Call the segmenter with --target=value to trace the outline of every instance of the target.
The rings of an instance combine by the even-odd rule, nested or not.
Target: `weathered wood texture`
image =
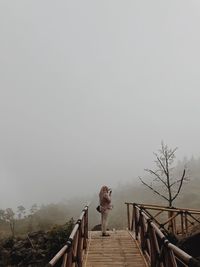
[[[146,267],[144,259],[135,241],[129,233],[128,231],[124,230],[120,230],[116,231],[109,231],[110,237],[102,237],[101,232],[95,231],[90,232],[90,236],[88,248],[86,252],[84,263],[83,267],[109,267],[114,266],[119,267],[123,266],[130,267]]]

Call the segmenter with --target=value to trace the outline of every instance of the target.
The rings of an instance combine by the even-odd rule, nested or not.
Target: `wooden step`
[[[101,232],[97,231],[91,231],[89,237],[89,242],[87,251],[85,256],[84,263],[83,267],[109,267],[114,266],[119,267],[123,266],[130,267],[147,267],[143,256],[136,242],[127,230],[119,230],[117,231],[109,231],[110,237],[102,237]]]

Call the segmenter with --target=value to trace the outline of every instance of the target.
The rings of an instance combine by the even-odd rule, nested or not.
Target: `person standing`
[[[101,224],[102,236],[109,236],[108,232],[107,234],[106,231],[107,227],[108,217],[109,212],[112,208],[111,202],[111,198],[112,190],[110,189],[106,186],[102,186],[102,187],[99,193],[100,213],[101,211]]]

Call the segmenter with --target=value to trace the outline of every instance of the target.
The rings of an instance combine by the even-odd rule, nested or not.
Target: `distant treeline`
[[[48,230],[55,225],[62,225],[72,218],[76,220],[81,212],[82,208],[86,204],[88,199],[79,197],[81,198],[77,198],[71,199],[65,203],[51,204],[38,207],[37,204],[33,204],[29,211],[27,210],[21,205],[15,213],[9,208],[4,210],[0,209],[0,238],[9,234],[16,235],[24,235],[31,232],[41,230]],[[114,207],[109,216],[109,228],[112,229],[127,228],[126,209],[125,202],[130,201],[130,202],[159,204],[168,205],[164,201],[143,185],[134,182],[123,184],[113,189],[112,200]],[[184,207],[200,209],[200,159],[196,159],[193,157],[189,160],[185,158],[181,161],[178,162],[174,170],[174,176],[180,172],[185,168],[187,169],[188,180],[184,185],[182,191],[174,204],[178,207]],[[96,194],[90,197],[91,203],[89,210],[89,227],[91,228],[100,223],[100,214],[96,211],[96,207],[98,204],[98,194]],[[137,177],[134,179],[138,180]]]

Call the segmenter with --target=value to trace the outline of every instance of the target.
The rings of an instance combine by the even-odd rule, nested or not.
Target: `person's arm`
[[[109,193],[105,193],[104,195],[104,199],[108,202],[106,203],[111,203],[111,194]]]

